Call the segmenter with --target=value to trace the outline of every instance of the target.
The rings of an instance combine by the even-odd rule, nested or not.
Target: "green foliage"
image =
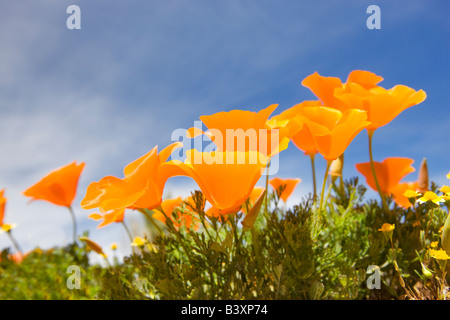
[[[447,264],[430,256],[429,248],[439,246],[442,228],[447,218],[447,211],[431,202],[417,204],[407,209],[397,207],[391,199],[386,199],[390,210],[385,212],[377,201],[364,199],[366,188],[360,185],[357,178],[331,186],[324,210],[320,211],[317,204],[310,196],[286,211],[275,193],[267,194],[267,205],[262,205],[254,223],[245,228],[241,225],[245,217],[242,213],[225,217],[209,217],[204,211],[200,192],[195,193],[196,204],[194,209],[200,229],[177,228],[170,218],[165,224],[153,221],[151,231],[148,242],[122,261],[103,267],[91,264],[88,258],[89,250],[85,245],[75,244],[43,251],[38,249],[30,253],[20,262],[13,262],[7,249],[2,252],[0,264],[0,299],[247,299],[445,299]],[[66,272],[69,265],[79,266],[81,271],[81,289],[69,289],[66,283],[70,274]],[[369,266],[378,266],[380,271],[381,289],[368,289]],[[396,225],[391,237],[378,230],[385,222]],[[185,214],[192,214],[182,207],[177,209]]]
[[[0,295],[0,299],[22,300],[26,299],[45,300],[92,299],[96,297],[100,288],[94,278],[94,274],[102,274],[104,273],[99,266],[89,266],[88,251],[86,247],[73,243],[63,247],[50,249],[45,251],[38,248],[27,254],[22,261],[16,262],[8,258],[9,254],[9,249],[3,250],[1,254],[0,269],[0,282],[1,286]],[[67,282],[71,274],[67,268],[72,265],[79,267],[81,283],[80,289],[69,289]]]

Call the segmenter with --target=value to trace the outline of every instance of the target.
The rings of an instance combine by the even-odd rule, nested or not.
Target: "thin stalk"
[[[132,242],[133,244],[134,239],[130,230],[126,224],[125,221],[122,220],[121,223],[125,230],[129,238],[131,244]],[[135,249],[136,249],[133,245],[132,248],[132,252],[135,253],[136,253]]]
[[[138,211],[139,211],[144,214],[144,215],[151,223],[159,232],[162,235],[164,235],[164,233],[160,227],[157,224],[151,216],[147,213],[145,209],[138,209]]]
[[[381,199],[383,209],[388,213],[390,213],[390,212],[386,204],[384,195],[381,190],[378,179],[376,173],[374,164],[373,157],[372,143],[374,130],[368,130],[369,146],[369,151],[370,163],[372,172],[377,189]]]
[[[266,191],[265,200],[265,211],[267,214],[268,210],[268,193],[269,175],[269,171],[270,161],[269,161],[266,168],[266,183],[265,187]]]
[[[327,181],[328,173],[329,170],[332,162],[332,160],[327,160],[327,164],[323,181],[321,195],[320,200],[319,211],[322,211],[322,208],[324,200],[325,189]]]
[[[73,233],[73,239],[74,243],[76,242],[77,226],[75,215],[72,207],[70,206],[68,206],[69,211],[72,219]]]
[[[316,184],[315,163],[315,154],[310,154],[311,166],[312,170],[313,186],[313,202],[315,202],[317,197],[317,188]]]
[[[8,230],[7,233],[17,252],[18,252],[22,255],[23,253],[15,238],[12,235],[11,230]]]
[[[129,238],[131,243],[133,243],[134,239],[132,235],[130,230],[124,221],[121,222],[121,223],[123,226]]]

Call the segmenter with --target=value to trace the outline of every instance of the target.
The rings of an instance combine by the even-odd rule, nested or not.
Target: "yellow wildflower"
[[[402,194],[406,197],[409,198],[415,198],[419,196],[420,196],[420,192],[419,194],[418,192],[414,190],[409,189],[407,190]]]
[[[445,185],[443,186],[439,189],[443,194],[450,194],[450,186]]]
[[[110,248],[112,249],[110,250],[116,250],[118,247],[117,243],[113,242],[115,243],[112,243]]]
[[[421,203],[429,201],[431,201],[436,204],[439,205],[440,202],[444,202],[444,199],[441,197],[435,194],[435,193],[431,191],[427,191],[422,197],[417,200]]]
[[[7,232],[15,228],[16,226],[16,224],[2,224],[0,227],[0,233]]]
[[[450,179],[450,170],[449,173],[447,175],[447,179]]]
[[[147,242],[147,240],[141,237],[137,236],[138,237],[135,237],[133,242],[131,244],[132,246],[143,247]]]
[[[429,251],[431,257],[432,257],[438,260],[446,260],[450,258],[446,252],[446,251],[441,249],[437,250],[431,249]]]
[[[395,228],[395,224],[384,223],[380,229],[377,230],[379,231],[386,232],[390,232],[394,230]]]
[[[435,248],[438,246],[438,241],[434,241],[430,243],[430,247],[434,249]]]

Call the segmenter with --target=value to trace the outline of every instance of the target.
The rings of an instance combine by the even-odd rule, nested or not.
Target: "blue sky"
[[[25,0],[1,2],[0,10],[0,188],[5,188],[8,201],[5,222],[18,224],[14,234],[26,252],[37,246],[45,248],[67,243],[71,237],[71,220],[65,209],[43,202],[30,203],[21,193],[51,170],[76,160],[87,163],[79,184],[75,207],[80,230],[89,230],[92,239],[107,247],[114,241],[118,242],[124,253],[128,252],[126,235],[119,224],[96,230],[97,223],[87,218],[89,212],[77,207],[89,183],[108,175],[122,176],[123,167],[157,145],[162,148],[170,143],[173,130],[192,127],[199,116],[234,109],[257,111],[271,104],[279,104],[276,114],[302,101],[316,98],[300,81],[315,71],[322,75],[340,77],[344,82],[350,70],[361,69],[371,71],[384,77],[383,86],[389,88],[399,83],[427,92],[427,100],[405,111],[391,123],[377,131],[374,137],[374,158],[379,161],[394,156],[414,158],[416,170],[424,156],[428,161],[431,179],[440,184],[449,183],[445,176],[450,170],[448,134],[450,119],[448,115],[449,88],[450,24],[448,17],[449,1],[295,1],[206,0],[124,1],[76,1]],[[298,177],[302,179],[288,205],[310,192],[312,183],[309,159],[292,145],[280,154],[280,177]],[[368,161],[367,136],[364,130],[352,143],[346,152],[344,173],[347,177],[359,175],[354,164]],[[188,195],[196,186],[192,180],[180,177],[169,180],[166,186],[166,195]],[[366,27],[367,7],[374,4],[381,8],[381,30],[370,30]],[[66,8],[73,3],[81,8],[81,30],[68,30]],[[126,219],[132,226],[139,225],[139,214],[130,211]],[[322,177],[325,163],[319,156],[317,162],[318,175]],[[0,235],[0,249],[11,245],[6,235]],[[413,181],[418,177],[416,171],[406,177],[405,181]]]

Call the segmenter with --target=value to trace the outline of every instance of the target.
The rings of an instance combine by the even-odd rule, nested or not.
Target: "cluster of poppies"
[[[182,142],[175,142],[159,151],[157,145],[147,153],[124,167],[123,177],[107,176],[90,184],[81,203],[82,209],[98,209],[88,217],[100,222],[99,228],[114,222],[123,222],[125,210],[139,210],[147,215],[151,212],[152,218],[165,222],[169,217],[178,227],[182,224],[189,228],[197,228],[193,202],[192,197],[185,199],[179,198],[163,200],[164,187],[168,179],[177,176],[190,177],[196,182],[204,198],[201,210],[208,204],[207,215],[225,217],[241,211],[246,214],[255,203],[267,194],[268,180],[265,188],[254,187],[270,164],[272,158],[287,148],[290,141],[311,158],[314,187],[314,199],[320,199],[319,209],[322,210],[326,180],[329,174],[339,175],[339,168],[342,164],[344,152],[352,141],[364,128],[368,132],[370,162],[357,164],[357,169],[366,177],[368,185],[379,192],[381,196],[393,195],[398,204],[408,206],[407,198],[403,196],[405,190],[424,191],[415,183],[399,183],[404,175],[413,171],[411,158],[389,158],[381,162],[374,161],[372,154],[372,140],[374,132],[379,128],[386,125],[404,110],[425,100],[426,92],[401,85],[386,89],[379,85],[383,78],[369,71],[355,70],[348,75],[346,82],[336,77],[324,77],[315,72],[304,79],[301,84],[310,89],[318,100],[304,101],[276,115],[272,115],[278,105],[271,105],[257,112],[241,110],[233,110],[199,117],[207,129],[191,128],[186,131],[186,137],[193,139],[201,135],[210,139],[215,148],[209,151],[193,149],[185,150],[185,160],[173,159],[172,155],[175,151],[186,147]],[[25,191],[24,195],[36,200],[43,200],[69,208],[73,216],[71,208],[78,181],[85,163],[77,164],[75,162],[52,172],[36,184]],[[280,199],[286,201],[300,180],[274,178],[269,181]],[[328,162],[320,197],[316,194],[316,184],[314,160],[318,153]],[[0,197],[0,224],[3,230],[10,232],[11,226],[3,225],[3,218],[5,199],[1,190]],[[175,207],[184,207],[176,219]],[[74,239],[77,232],[74,226]]]

